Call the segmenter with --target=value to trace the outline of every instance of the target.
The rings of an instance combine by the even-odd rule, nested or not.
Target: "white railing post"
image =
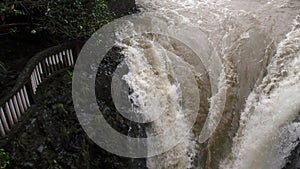
[[[36,70],[38,79],[39,81],[39,85],[42,81],[40,73],[39,66],[40,65],[37,65],[35,70]]]
[[[7,120],[5,116],[4,111],[2,107],[0,107],[0,117],[3,125],[6,132],[9,132],[10,130]]]
[[[25,96],[23,89],[23,87],[20,91],[21,93],[21,97],[24,107],[24,113],[28,108],[26,101]]]
[[[62,56],[62,52],[59,52],[59,58],[61,63],[61,67],[64,68],[64,62]]]
[[[29,98],[27,92],[25,85],[23,88],[26,102],[28,106],[29,108],[30,106]]]
[[[22,115],[25,111],[25,108],[24,108],[22,100],[21,101],[20,90],[17,94],[17,100],[21,110]]]
[[[74,64],[74,59],[72,51],[72,49],[69,49],[70,54],[71,58],[71,62],[73,66]]]
[[[41,79],[42,82],[45,77],[45,75],[43,71],[41,62],[39,62],[38,66],[40,71]]]
[[[14,123],[11,112],[9,108],[8,102],[6,102],[5,105],[5,111],[9,121],[10,127],[13,127]]]
[[[12,99],[9,100],[9,105],[11,112],[12,115],[15,123],[19,122],[18,121],[18,120],[15,109],[13,105]]]
[[[13,104],[17,113],[18,120],[21,116],[21,114],[19,106],[17,102],[17,99],[15,94],[13,97]]]
[[[5,132],[2,122],[2,120],[0,120],[0,134],[3,138],[5,136]]]

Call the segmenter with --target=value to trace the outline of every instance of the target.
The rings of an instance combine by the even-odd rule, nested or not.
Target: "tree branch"
[[[16,27],[29,26],[36,26],[36,24],[28,23],[10,23],[12,24],[8,24],[0,25],[0,30],[3,30],[8,29],[12,27]]]

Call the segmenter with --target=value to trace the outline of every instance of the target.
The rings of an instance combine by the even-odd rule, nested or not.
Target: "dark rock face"
[[[123,61],[124,57],[121,53],[122,49],[117,47],[113,47],[106,55],[103,59],[98,68],[95,85],[95,92],[97,99],[99,108],[106,120],[110,125],[113,128],[122,134],[137,138],[146,138],[146,127],[147,123],[145,124],[140,124],[129,120],[119,113],[114,105],[114,103],[111,94],[111,86],[113,74],[116,70],[118,65]]]
[[[292,151],[290,155],[287,159],[287,163],[285,167],[282,169],[300,169],[300,143],[298,143],[298,144],[294,150]],[[300,123],[300,111],[299,114],[294,121],[295,122],[296,122]]]
[[[284,168],[285,169],[300,169],[300,142],[297,146],[292,152],[289,158],[288,157],[288,162]]]
[[[120,17],[124,15],[129,14],[134,12],[136,7],[135,2],[135,0],[107,0],[107,3],[110,10],[116,17]]]

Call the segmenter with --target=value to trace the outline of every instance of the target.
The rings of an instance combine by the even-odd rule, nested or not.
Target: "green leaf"
[[[32,34],[36,34],[36,30],[34,29],[32,30],[31,31]]]

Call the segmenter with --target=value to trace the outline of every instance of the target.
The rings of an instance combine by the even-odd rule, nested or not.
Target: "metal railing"
[[[71,43],[64,44],[50,48],[49,48],[37,54],[32,58],[29,61],[22,72],[19,75],[15,85],[9,93],[0,99],[0,138],[6,136],[20,119],[24,113],[26,113],[28,109],[34,102],[34,97],[36,93],[37,87],[46,79],[53,74],[58,71],[66,68],[73,67],[76,60],[79,52],[79,48],[81,43],[73,42]]]

